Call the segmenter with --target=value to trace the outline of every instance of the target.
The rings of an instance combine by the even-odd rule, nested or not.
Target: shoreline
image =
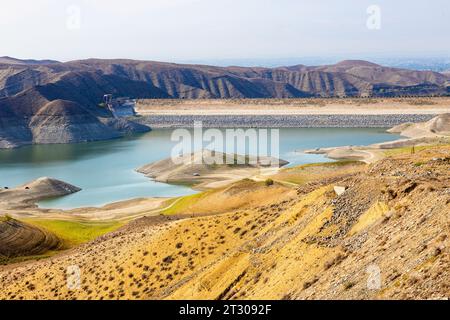
[[[383,158],[386,150],[398,148],[413,148],[417,146],[448,144],[450,143],[450,113],[442,114],[426,122],[416,123],[406,123],[395,126],[386,132],[399,134],[404,138],[388,142],[378,143],[365,146],[345,146],[326,148],[319,148],[312,150],[303,151],[308,154],[322,154],[331,159],[338,160],[358,160],[367,163],[373,163]],[[414,148],[410,151],[413,152]]]

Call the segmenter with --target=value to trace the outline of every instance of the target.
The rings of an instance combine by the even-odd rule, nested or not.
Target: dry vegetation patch
[[[279,186],[274,178],[274,185],[244,181],[188,203],[181,211],[189,209],[194,216],[176,215],[141,218],[112,233],[107,234],[64,255],[11,268],[0,269],[0,298],[17,299],[29,298],[78,299],[364,299],[391,298],[420,299],[449,297],[449,259],[448,248],[450,200],[450,146],[420,150],[414,154],[399,155],[368,165],[359,166],[353,174],[335,175],[331,184],[325,171],[317,172],[317,179],[299,187],[299,192],[292,192],[286,187]],[[70,291],[66,285],[66,268],[71,265],[79,266],[82,276],[81,288]],[[229,202],[238,197],[247,201],[232,206],[213,209],[213,203],[222,204],[226,195]],[[369,277],[374,270],[380,273],[380,288],[368,286]],[[339,197],[332,188],[336,184],[347,188]],[[273,188],[280,188],[280,192],[271,198]],[[206,208],[211,214],[196,216]],[[218,199],[209,204],[208,199]]]

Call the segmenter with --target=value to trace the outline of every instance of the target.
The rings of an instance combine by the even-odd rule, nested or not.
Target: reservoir
[[[114,140],[76,144],[54,145],[36,145],[10,150],[0,150],[0,186],[12,188],[43,176],[58,179],[82,188],[80,192],[67,196],[40,202],[40,207],[68,209],[90,206],[99,206],[118,201],[142,197],[171,197],[191,194],[196,192],[185,186],[178,186],[155,182],[134,170],[149,163],[170,157],[172,148],[179,142],[171,141],[172,130],[158,129],[145,134]],[[323,156],[304,154],[301,150],[348,145],[365,145],[399,139],[398,135],[386,133],[384,128],[284,128],[279,131],[280,158],[290,162],[289,166],[318,162],[331,161]]]

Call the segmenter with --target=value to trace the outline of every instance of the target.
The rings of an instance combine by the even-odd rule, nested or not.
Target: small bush
[[[10,216],[6,214],[4,216],[0,216],[0,222],[6,222],[14,219]]]
[[[346,257],[344,254],[340,253],[335,257],[325,262],[324,267],[325,270],[327,270],[336,265],[340,264]]]
[[[318,277],[314,277],[313,279],[304,283],[303,284],[303,288],[304,290],[307,289],[317,282],[319,279]]]
[[[267,186],[271,186],[275,183],[274,182],[273,180],[269,178],[270,179],[266,179],[265,181],[265,185]]]
[[[345,290],[349,290],[350,289],[356,285],[356,283],[351,281],[347,281],[349,282],[344,283],[344,286]]]

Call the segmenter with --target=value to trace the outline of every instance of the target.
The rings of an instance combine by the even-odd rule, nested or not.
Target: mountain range
[[[450,91],[450,75],[429,71],[416,71],[386,67],[365,61],[353,60],[344,61],[334,65],[316,66],[300,65],[274,68],[252,67],[220,67],[201,65],[187,65],[150,61],[90,59],[63,63],[51,60],[23,60],[7,57],[0,57],[0,149],[35,143],[62,143],[98,140],[118,137],[128,132],[145,131],[149,128],[122,119],[117,121],[106,109],[98,107],[105,93],[141,99],[145,98],[200,99],[212,98],[225,99],[258,98],[348,97],[378,97],[448,95]]]

